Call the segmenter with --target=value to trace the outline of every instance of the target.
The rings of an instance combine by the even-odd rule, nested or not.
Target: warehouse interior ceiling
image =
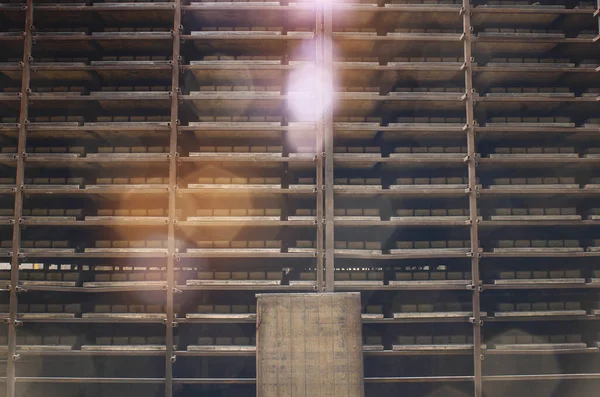
[[[595,396],[600,385],[600,28],[598,0],[277,0],[273,1],[149,0],[0,0],[0,258],[0,396],[162,396],[167,397],[256,395],[256,293],[360,292],[365,395],[422,397]]]

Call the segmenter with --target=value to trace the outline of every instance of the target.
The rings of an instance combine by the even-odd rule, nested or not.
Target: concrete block
[[[559,183],[562,184],[575,184],[575,178],[573,177],[559,177]]]
[[[533,336],[531,335],[517,335],[516,338],[516,342],[519,344],[529,344],[533,343]]]
[[[503,271],[499,273],[499,279],[515,279],[515,272],[513,271]]]
[[[559,183],[559,179],[554,177],[546,177],[548,178],[543,178],[543,184],[557,184]]]
[[[214,338],[210,337],[198,337],[197,340],[197,344],[200,345],[214,345],[215,343]]]
[[[134,336],[130,337],[130,344],[133,345],[142,345],[146,344],[146,338],[141,336]]]
[[[414,216],[430,216],[431,214],[431,213],[430,209],[415,209],[414,212]]]
[[[247,337],[234,337],[233,340],[233,344],[236,345],[240,345],[244,346],[251,345],[251,338]]]
[[[76,272],[66,272],[64,273],[63,274],[63,281],[77,281],[78,279],[78,273]]]
[[[449,272],[451,271],[447,272],[447,279],[450,280],[460,280],[464,279],[464,273],[462,272]]]
[[[282,277],[282,272],[278,271],[268,271],[264,273],[267,280],[280,280]]]
[[[214,311],[214,306],[212,305],[206,305],[202,304],[204,305],[197,305],[196,310],[199,313],[213,313]]]
[[[266,208],[268,209],[264,209],[264,215],[267,216],[281,216],[281,209],[277,208]],[[232,214],[233,216],[233,213]]]
[[[433,336],[433,344],[438,345],[442,345],[449,344],[450,342],[450,337],[448,336]]]
[[[375,242],[369,241],[364,243],[365,245],[365,249],[370,250],[381,250],[382,248],[382,246],[380,242]]]
[[[248,306],[246,305],[232,305],[231,308],[231,312],[234,313],[248,313]]]
[[[316,274],[313,272],[301,272],[300,275],[300,280],[310,281],[315,280],[316,280]]]
[[[351,216],[362,216],[363,214],[363,210],[360,208],[348,208],[350,209],[346,209],[346,215]]]
[[[265,272],[248,272],[248,279],[251,280],[265,280]]]
[[[445,209],[431,209],[431,216],[446,216],[447,214],[447,210]]]
[[[64,311],[65,309],[65,305],[61,304],[47,304],[46,311],[49,313],[60,313]]]
[[[233,339],[230,337],[216,337],[215,340],[215,344],[220,346],[222,345],[226,345],[228,346],[233,344]]]
[[[580,310],[581,308],[581,302],[565,302],[565,310]]]
[[[565,277],[568,278],[580,278],[581,276],[581,271],[579,270],[565,270]]]
[[[166,277],[163,273],[157,272],[154,272],[150,273],[146,273],[146,281],[160,281],[166,279]]]
[[[219,271],[214,273],[214,279],[217,280],[227,280],[231,279],[231,273],[229,272],[225,272]]]
[[[452,335],[448,338],[450,338],[450,343],[453,344],[465,344],[466,342],[466,337],[463,335]]]
[[[583,340],[582,335],[576,334],[568,334],[570,335],[566,335],[566,339],[567,343],[581,343]]]
[[[364,249],[365,247],[365,245],[363,241],[354,241],[352,242],[348,242],[348,249]]]
[[[496,306],[498,311],[501,312],[510,312],[515,310],[515,305],[512,303],[498,303]]]
[[[214,247],[213,241],[196,241],[196,247],[199,248],[213,248],[213,245]]]
[[[400,311],[403,312],[417,312],[417,305],[415,304],[403,304],[401,305],[400,306]]]
[[[382,338],[378,336],[366,336],[368,337],[364,337],[364,344],[367,345],[382,345]]]
[[[432,336],[426,335],[418,335],[420,336],[416,336],[416,340],[415,340],[417,345],[429,345],[433,344],[433,340]]]
[[[101,337],[96,337],[96,341],[95,339],[96,345],[109,345],[113,344],[113,342],[112,337],[108,336],[109,337],[103,336]]]
[[[266,240],[265,243],[265,247],[268,248],[281,248],[281,241],[279,240]]]
[[[41,344],[51,346],[55,346],[60,344],[60,337],[58,336],[27,336],[27,343],[33,345],[39,345]]]
[[[367,272],[361,271],[352,271],[354,272],[350,272],[350,279],[353,280],[357,280],[361,281],[363,280],[367,280]]]
[[[399,336],[401,335],[397,336],[397,343],[400,345],[412,345],[416,344],[416,337],[414,336]]]
[[[466,178],[458,177],[450,177],[446,178],[446,183],[449,184],[465,184],[466,182]]]
[[[445,280],[447,276],[445,272],[441,271],[432,271],[429,275],[430,279],[433,280]]]
[[[396,272],[395,274],[395,278],[396,280],[407,281],[411,280],[411,273],[403,272]]]
[[[77,344],[77,337],[75,336],[60,336],[59,339],[59,343],[60,345],[73,346]]]
[[[129,248],[129,241],[127,240],[114,240],[113,242],[112,240],[111,246],[114,248]]]
[[[229,305],[214,305],[214,312],[217,313],[231,313],[231,311],[232,307]]]
[[[111,281],[116,281],[120,282],[129,280],[128,279],[128,275],[126,273],[120,272],[118,273],[112,273],[110,277],[111,277]]]
[[[528,209],[524,208],[512,208],[512,215],[521,216],[527,215],[528,213]]]
[[[44,304],[30,304],[29,307],[29,311],[33,313],[42,313],[46,312],[46,305]]]
[[[549,343],[566,343],[566,336],[564,335],[550,335],[548,338]]]
[[[297,240],[296,243],[296,247],[299,248],[313,248],[314,246],[314,242],[310,240]],[[342,243],[345,245],[341,248],[346,248],[346,242],[335,242],[337,243],[335,244],[339,243],[340,248]],[[337,247],[338,249],[338,245],[334,245],[336,249]]]
[[[510,178],[494,178],[493,180],[493,184],[496,185],[510,185]]]
[[[429,273],[425,271],[417,271],[412,273],[412,279],[415,280],[428,280],[429,278]]]
[[[129,305],[127,311],[130,313],[143,313],[145,312],[145,308],[144,305]]]
[[[379,209],[375,208],[371,209],[364,209],[363,211],[363,215],[366,216],[379,216],[380,214],[380,213]]]
[[[383,272],[367,272],[367,280],[371,280],[382,281],[383,279]]]
[[[428,241],[415,241],[414,244],[414,248],[417,249],[426,249],[430,247],[430,242]]]
[[[128,306],[126,305],[112,305],[111,308],[111,312],[116,313],[127,313],[128,311]]]

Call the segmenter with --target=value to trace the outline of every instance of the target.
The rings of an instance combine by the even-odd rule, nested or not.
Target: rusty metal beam
[[[325,128],[325,120],[323,110],[325,103],[325,88],[320,80],[324,64],[324,46],[323,15],[319,9],[315,8],[315,31],[317,32],[315,54],[316,57],[315,61],[317,73],[315,77],[317,80],[315,85],[318,98],[317,100],[315,140],[316,142],[315,150],[316,156],[316,187],[317,191],[316,204],[316,225],[317,229],[316,234],[317,272],[317,290],[321,291],[325,289],[324,276],[324,245],[325,241],[324,236],[324,188],[323,173],[324,153],[323,136]]]
[[[334,145],[333,132],[333,109],[334,105],[333,100],[333,49],[333,12],[332,3],[328,1],[322,2],[324,43],[323,44],[323,68],[322,72],[324,97],[323,98],[325,102],[322,110],[324,122],[325,171],[325,228],[326,234],[325,238],[326,258],[326,290],[331,293],[334,289],[334,168],[333,149]]]
[[[461,10],[463,19],[464,67],[465,76],[467,139],[468,159],[469,205],[471,250],[472,256],[471,261],[472,289],[473,331],[474,397],[482,397],[482,362],[483,356],[481,348],[480,288],[481,284],[479,269],[479,247],[477,207],[478,190],[476,172],[476,157],[474,115],[474,100],[475,92],[473,85],[472,33],[471,14],[471,5],[469,0],[463,0],[463,5]]]
[[[9,316],[8,333],[8,353],[6,383],[6,397],[15,397],[16,372],[15,367],[19,356],[16,351],[16,336],[18,300],[19,270],[20,259],[19,255],[21,239],[21,225],[19,221],[22,215],[23,201],[24,167],[24,155],[26,148],[26,140],[28,116],[28,100],[30,92],[30,79],[31,71],[30,67],[32,48],[33,18],[33,0],[27,0],[25,12],[24,40],[23,59],[22,64],[20,110],[19,118],[15,193],[11,267]]]
[[[179,65],[181,58],[180,53],[181,39],[181,0],[174,0],[174,16],[172,36],[173,41],[172,64],[171,111],[169,143],[169,188],[168,211],[169,220],[168,225],[168,239],[166,307],[167,320],[165,325],[166,329],[165,383],[165,397],[173,397],[173,365],[175,358],[173,346],[174,342],[173,329],[174,325],[174,298],[175,282],[174,278],[175,248],[176,199],[177,189],[177,160],[178,156],[177,149],[177,140],[179,120],[178,116],[179,100],[179,82],[180,72]]]

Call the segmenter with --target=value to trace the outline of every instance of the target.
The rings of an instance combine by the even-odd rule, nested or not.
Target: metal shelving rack
[[[400,393],[421,396],[443,393],[450,396],[534,393],[518,385],[535,384],[541,394],[553,386],[569,396],[568,382],[597,382],[600,372],[594,360],[600,341],[597,333],[598,217],[593,207],[600,191],[595,182],[599,142],[600,48],[595,24],[600,6],[572,1],[531,4],[484,1],[396,2],[118,2],[28,0],[0,3],[0,166],[0,253],[11,265],[2,272],[6,347],[6,397],[55,391],[104,395],[110,393],[176,396],[200,392],[210,395],[250,394],[254,391],[253,295],[261,291],[361,291],[363,298],[367,395]]]

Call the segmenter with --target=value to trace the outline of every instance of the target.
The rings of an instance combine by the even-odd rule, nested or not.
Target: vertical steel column
[[[472,75],[472,40],[471,9],[470,0],[463,0],[463,5],[461,11],[463,18],[464,40],[464,64],[466,96],[466,110],[468,161],[469,203],[471,248],[472,256],[471,262],[472,286],[473,331],[474,389],[474,397],[482,397],[482,364],[481,337],[480,300],[480,290],[481,284],[479,272],[479,258],[478,221],[477,201],[478,191],[476,175],[476,159],[474,113],[474,94]]]
[[[326,240],[325,244],[326,252],[326,290],[331,293],[334,289],[334,173],[333,150],[334,139],[333,138],[333,109],[335,102],[333,84],[333,44],[332,21],[333,17],[332,0],[323,0],[323,33],[324,38],[323,47],[323,96],[324,104],[323,108],[324,128],[325,166],[325,220]]]
[[[324,39],[323,14],[321,9],[315,2],[315,30],[316,34],[315,51],[315,68],[316,72],[315,81],[315,92],[317,96],[317,104],[315,124],[316,182],[316,243],[317,265],[317,291],[322,291],[325,289],[324,282],[324,229],[324,198],[323,189],[324,185],[323,180],[323,134],[325,126],[325,120],[323,110],[326,102],[324,97],[325,89],[323,82],[323,76],[324,62],[323,57]]]
[[[594,14],[594,15],[597,19],[598,25],[598,35],[595,39],[596,42],[600,37],[600,0],[597,0],[597,9]]]
[[[168,214],[169,218],[168,231],[167,281],[167,289],[166,293],[167,303],[166,314],[167,318],[166,325],[165,388],[165,397],[171,397],[173,393],[173,369],[172,365],[175,360],[173,349],[174,341],[173,333],[174,321],[174,295],[175,285],[174,281],[175,243],[176,206],[177,174],[177,140],[179,120],[178,116],[179,86],[179,76],[180,72],[179,65],[181,59],[180,55],[181,15],[181,0],[174,0],[174,19],[172,36],[173,40],[171,105],[171,113],[169,143],[169,169]]]
[[[15,397],[15,381],[16,375],[15,364],[19,357],[16,351],[16,327],[18,323],[17,317],[19,282],[19,266],[20,260],[19,256],[21,237],[21,226],[19,221],[22,215],[24,174],[24,155],[26,148],[26,127],[28,116],[28,101],[30,90],[30,66],[32,47],[33,19],[33,0],[27,0],[25,13],[24,42],[21,82],[20,107],[18,134],[18,138],[14,212],[11,267],[10,294],[8,334],[8,345],[6,387],[6,397]]]

